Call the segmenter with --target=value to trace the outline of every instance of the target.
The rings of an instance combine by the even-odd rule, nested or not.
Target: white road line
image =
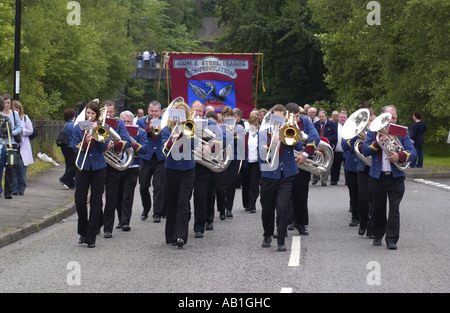
[[[422,179],[414,179],[416,182],[425,184],[446,189],[450,189],[450,186],[436,182],[428,180]]]
[[[281,293],[292,293],[292,288],[288,287],[283,287],[280,292]]]
[[[299,266],[300,261],[301,243],[301,237],[299,236],[293,236],[292,240],[291,253],[289,262],[288,266],[290,267],[294,267]]]

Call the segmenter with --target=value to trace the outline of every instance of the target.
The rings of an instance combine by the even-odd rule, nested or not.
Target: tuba
[[[389,135],[388,132],[392,115],[387,112],[380,115],[375,119],[372,122],[370,126],[370,130],[375,133],[376,131],[376,140],[378,144],[381,148],[388,156],[405,150],[403,146],[397,137],[392,135]],[[398,161],[393,164],[401,171],[405,171],[410,166],[410,162],[400,163]],[[384,135],[387,139],[383,144],[380,140],[381,135]]]
[[[370,114],[369,109],[364,108],[354,112],[347,120],[344,125],[342,129],[342,138],[348,140],[353,138],[356,136],[360,137],[358,138],[354,145],[354,150],[356,154],[367,166],[371,167],[371,156],[367,157],[364,156],[359,149],[359,144],[365,140],[367,133]]]
[[[202,132],[202,138],[200,138],[199,143],[193,150],[194,159],[196,163],[204,166],[215,173],[219,173],[225,171],[231,163],[233,155],[232,154],[232,149],[231,145],[227,145],[227,147],[223,149],[223,157],[217,157],[212,153],[208,155],[203,155],[203,147],[208,145],[208,141],[213,140],[216,136],[212,131],[206,128],[201,130]]]

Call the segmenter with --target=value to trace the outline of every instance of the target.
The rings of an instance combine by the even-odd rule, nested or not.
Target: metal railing
[[[32,122],[34,126],[38,129],[39,133],[37,137],[30,141],[32,148],[33,156],[36,157],[38,153],[42,153],[46,154],[51,157],[55,157],[54,156],[56,145],[56,139],[61,131],[63,130],[65,123],[64,121],[37,120],[36,120],[33,120]]]

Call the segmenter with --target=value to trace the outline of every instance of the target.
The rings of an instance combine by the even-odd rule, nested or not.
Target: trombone
[[[92,138],[99,142],[105,142],[109,139],[110,135],[110,131],[109,130],[105,125],[107,111],[106,113],[106,108],[101,108],[100,113],[99,122],[102,121],[102,124],[95,127],[92,131]],[[79,158],[81,154],[81,146],[85,140],[88,131],[86,130],[85,130],[78,153],[75,163],[77,167],[81,172],[84,167],[84,166],[90,147],[92,141],[89,141],[87,148],[85,152],[81,168],[78,165]],[[88,122],[92,119],[89,117]]]

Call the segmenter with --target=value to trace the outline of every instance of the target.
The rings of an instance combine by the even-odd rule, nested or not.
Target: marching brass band
[[[311,175],[322,175],[330,171],[333,160],[333,147],[320,139],[319,134],[309,118],[300,115],[299,106],[293,102],[285,106],[277,104],[266,114],[259,125],[260,116],[251,116],[245,128],[235,123],[219,124],[217,113],[209,112],[204,116],[203,104],[194,101],[190,108],[183,98],[176,98],[162,114],[160,102],[150,102],[147,116],[136,121],[137,126],[133,126],[133,114],[128,111],[122,112],[119,119],[115,118],[115,103],[107,100],[100,106],[98,101],[90,101],[74,129],[77,172],[75,199],[79,219],[78,224],[79,243],[95,248],[95,239],[103,225],[104,238],[112,238],[116,209],[118,214],[118,228],[129,231],[135,189],[138,178],[143,211],[140,218],[145,221],[153,205],[153,221],[159,223],[166,216],[165,242],[182,248],[187,242],[193,201],[193,230],[196,238],[202,238],[205,230],[213,230],[214,205],[216,201],[220,219],[231,218],[238,175],[242,172],[244,208],[252,213],[256,211],[256,199],[259,194],[262,210],[263,248],[270,247],[273,236],[277,238],[278,251],[285,251],[288,225],[295,227],[301,235],[308,235],[308,194]],[[358,233],[374,239],[374,245],[380,245],[385,234],[388,249],[395,249],[399,234],[399,206],[404,190],[404,169],[417,155],[408,135],[398,138],[389,133],[389,125],[396,120],[396,109],[388,106],[376,120],[366,108],[353,113],[342,128],[342,148],[348,153],[344,168],[349,172],[348,185],[352,211],[352,221],[360,225]],[[223,111],[225,119],[233,116],[227,106]],[[389,198],[389,218],[386,219],[386,202]],[[90,207],[88,215],[87,198],[90,187]],[[153,202],[149,191],[153,184]],[[106,189],[104,210],[102,196]]]

